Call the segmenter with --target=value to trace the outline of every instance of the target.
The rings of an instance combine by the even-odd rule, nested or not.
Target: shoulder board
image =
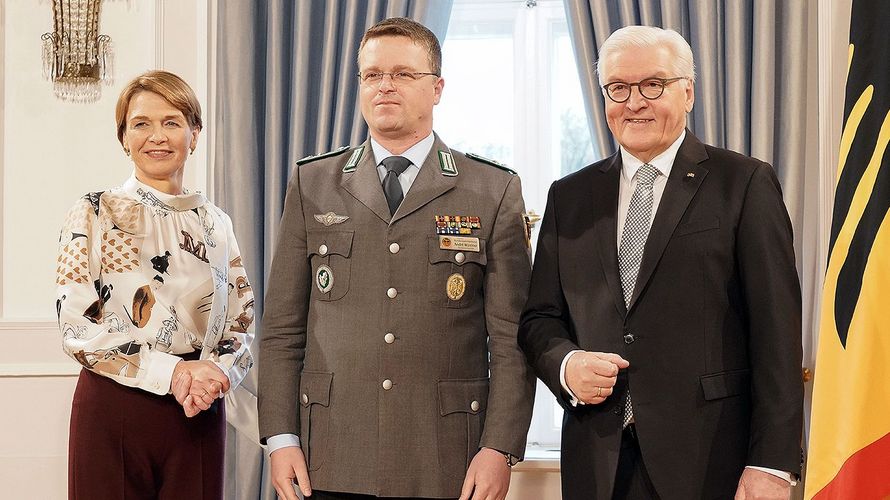
[[[315,155],[311,155],[298,160],[296,162],[297,165],[302,165],[321,159],[325,158],[332,157],[339,155],[350,149],[350,146],[344,146],[332,151],[320,154]]]
[[[503,164],[494,160],[486,158],[476,154],[472,153],[464,153],[469,158],[477,161],[497,168],[507,172],[514,175],[518,175],[515,171]]]

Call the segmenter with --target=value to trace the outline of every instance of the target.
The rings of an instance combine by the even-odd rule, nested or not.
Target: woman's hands
[[[182,406],[187,417],[193,417],[201,411],[209,409],[213,402],[224,395],[230,388],[230,383],[227,375],[214,363],[206,360],[196,361],[183,361],[178,362],[174,369],[171,386],[172,393],[176,399]]]

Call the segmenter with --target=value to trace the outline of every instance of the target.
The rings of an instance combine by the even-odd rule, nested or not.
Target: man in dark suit
[[[291,177],[268,286],[262,336],[258,402],[260,436],[270,444],[273,482],[280,496],[296,500],[293,482],[314,499],[435,498],[503,500],[509,487],[510,467],[523,456],[533,401],[534,378],[517,343],[518,322],[531,273],[519,177],[501,166],[451,149],[432,131],[432,116],[443,89],[440,45],[428,28],[406,18],[387,19],[369,29],[362,40],[358,58],[361,111],[371,133],[365,144],[301,160]]]
[[[520,343],[537,374],[551,389],[565,408],[562,439],[562,486],[564,500],[611,499],[787,498],[799,471],[803,395],[801,375],[801,301],[792,245],[792,230],[776,176],[768,163],[703,144],[686,129],[686,115],[693,107],[694,67],[690,45],[675,31],[635,26],[616,31],[602,46],[597,68],[605,99],[608,126],[620,145],[620,152],[552,184],[539,237],[530,293],[520,326]]]

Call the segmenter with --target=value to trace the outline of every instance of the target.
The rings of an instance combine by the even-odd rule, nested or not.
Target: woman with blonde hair
[[[69,211],[61,233],[57,273],[59,322],[65,352],[83,365],[73,399],[69,445],[69,499],[139,498],[168,499],[222,499],[225,439],[225,406],[221,398],[241,381],[252,364],[250,348],[254,301],[229,217],[200,194],[187,191],[183,186],[184,164],[197,145],[202,126],[200,105],[192,89],[179,77],[166,71],[151,71],[134,78],[122,91],[116,107],[117,137],[135,169],[121,187],[85,195]]]

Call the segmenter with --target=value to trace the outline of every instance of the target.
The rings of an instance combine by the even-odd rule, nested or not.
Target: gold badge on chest
[[[454,273],[447,278],[446,285],[446,293],[450,300],[456,301],[462,298],[466,289],[466,281],[462,274],[458,273]]]

